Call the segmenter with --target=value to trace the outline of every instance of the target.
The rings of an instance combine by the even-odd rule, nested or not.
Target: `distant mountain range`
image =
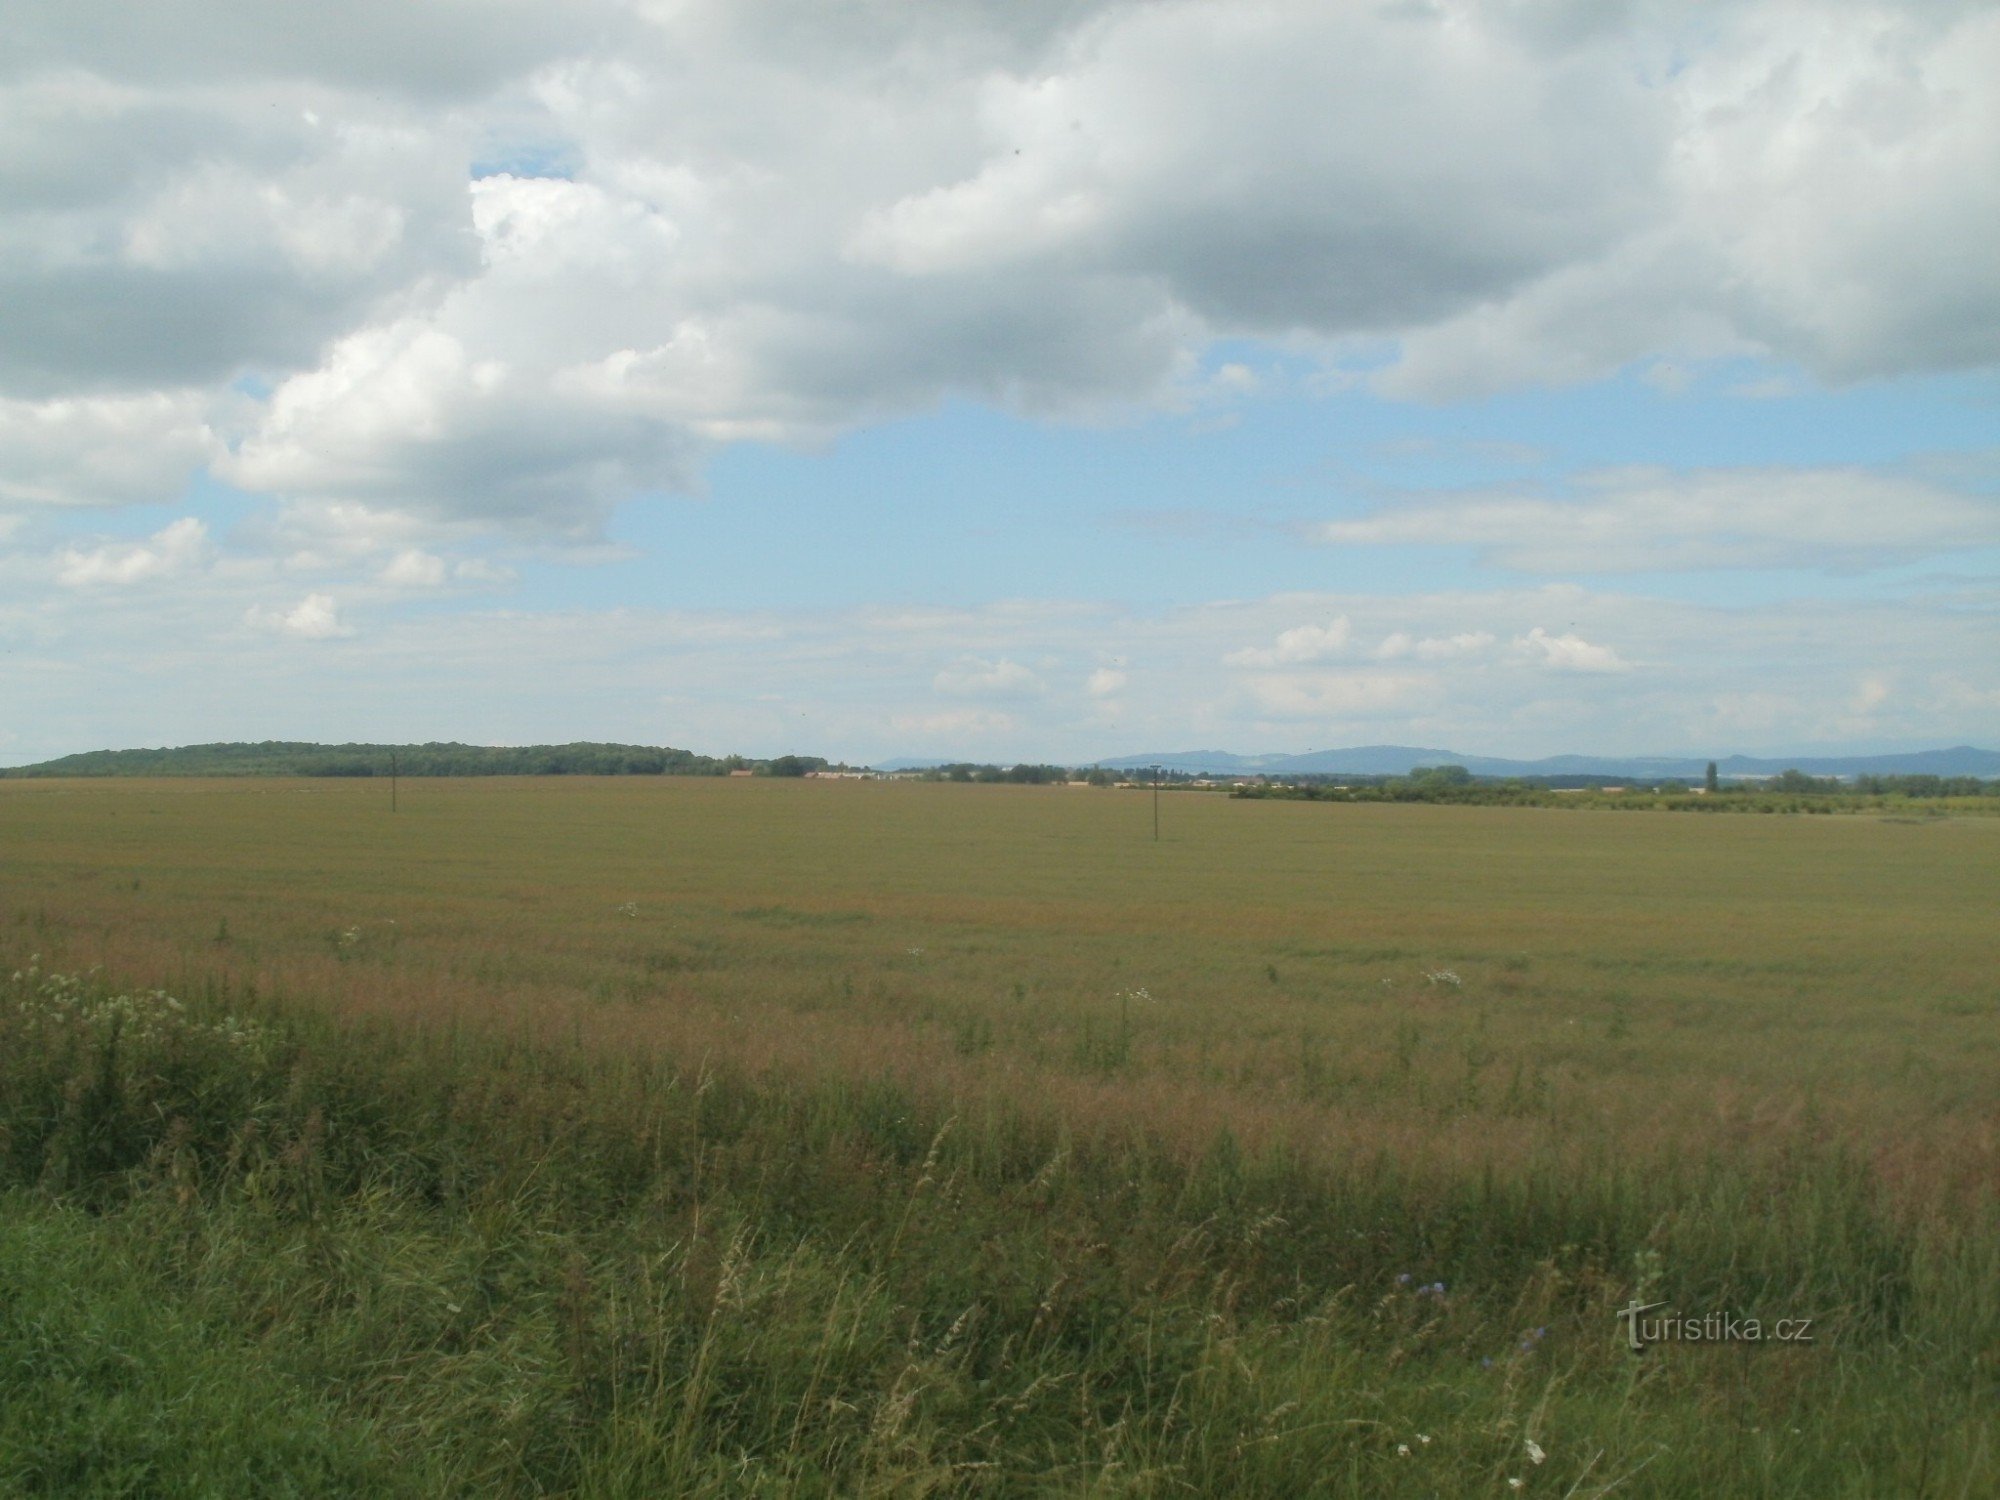
[[[1188,751],[1129,756],[1094,762],[1109,770],[1161,769],[1191,774],[1338,775],[1404,775],[1421,766],[1460,765],[1479,777],[1611,776],[1638,779],[1700,779],[1705,773],[1709,757],[1603,757],[1569,754],[1527,761],[1469,754],[1451,750],[1393,745],[1371,745],[1293,755],[1239,755],[1222,751]],[[1715,758],[1720,777],[1768,777],[1792,768],[1815,776],[1916,775],[2000,777],[2000,752],[1959,745],[1954,748],[1880,755],[1765,758],[1736,755]]]

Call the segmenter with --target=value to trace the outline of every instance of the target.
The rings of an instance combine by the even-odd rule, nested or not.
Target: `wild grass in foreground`
[[[1991,1492],[2000,1383],[2000,1228],[1990,1198],[1913,1201],[1846,1145],[1799,1130],[1738,1150],[1636,1160],[1612,1150],[1468,1163],[1360,1151],[1333,1157],[1072,1120],[1029,1101],[886,1078],[813,1076],[453,1027],[349,1019],[223,985],[187,999],[43,971],[24,954],[0,996],[0,1487],[6,1494],[1145,1495],[1974,1495]],[[1634,1299],[1764,1318],[1812,1317],[1811,1345],[1624,1348],[1615,1311]]]

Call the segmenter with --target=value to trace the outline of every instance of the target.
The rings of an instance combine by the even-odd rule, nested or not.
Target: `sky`
[[[0,765],[93,749],[231,740],[637,742],[722,754],[1067,761],[1201,747],[1262,754],[1391,742],[1493,755],[1869,752],[2000,739],[2000,5],[1959,0],[1384,0],[351,0],[339,6],[200,0],[13,0],[0,67]]]

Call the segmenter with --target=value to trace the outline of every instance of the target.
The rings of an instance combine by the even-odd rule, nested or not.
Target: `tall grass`
[[[0,1381],[0,1488],[19,1493],[807,1494],[1401,1494],[1549,1494],[1980,1494],[1993,1471],[2000,1240],[1991,1203],[1916,1213],[1838,1141],[1658,1162],[1550,1158],[1468,1168],[1377,1152],[1318,1159],[1217,1134],[1197,1148],[1137,1126],[1078,1130],[1047,1105],[860,1076],[819,1078],[460,1027],[409,1027],[226,990],[184,1002],[26,965],[0,988]],[[1815,1317],[1818,1341],[1800,1348],[1620,1348],[1614,1310],[1634,1295],[1750,1315]]]

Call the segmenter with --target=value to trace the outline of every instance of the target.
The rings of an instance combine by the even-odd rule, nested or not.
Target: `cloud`
[[[1913,371],[1976,367],[2000,358],[2000,328],[1987,313],[2000,295],[2000,264],[1973,249],[2000,210],[2000,103],[1984,82],[2000,65],[2000,12],[1984,6],[1853,3],[1831,27],[1814,7],[1777,0],[1711,13],[1657,87],[1660,102],[1678,113],[1671,164],[1652,187],[1653,222],[1601,254],[1578,256],[1516,293],[1406,332],[1400,358],[1380,381],[1386,392],[1438,401],[1533,382],[1585,381],[1647,356],[1748,353],[1799,364],[1823,380],[1842,382]]]
[[[1583,247],[1608,242],[1644,202],[1630,186],[1654,176],[1660,136],[1636,82],[1581,57],[1543,53],[1473,12],[1385,15],[1351,8],[1251,0],[1224,10],[1187,3],[1114,7],[1083,26],[1043,70],[992,79],[980,97],[987,151],[975,171],[900,199],[866,216],[852,252],[910,275],[955,276],[1032,264],[1156,279],[1165,294],[1209,322],[1248,331],[1362,331],[1421,319],[1507,291]]]
[[[1294,627],[1279,634],[1273,646],[1268,648],[1245,648],[1228,654],[1224,659],[1230,666],[1265,667],[1315,662],[1340,653],[1347,644],[1351,631],[1349,620],[1343,615],[1323,626],[1307,625]]]
[[[1591,643],[1573,632],[1553,637],[1537,625],[1512,643],[1516,652],[1538,664],[1558,671],[1596,673],[1628,671],[1631,667],[1610,647]]]
[[[0,392],[33,399],[221,386],[247,369],[309,366],[326,342],[376,316],[432,279],[475,275],[477,246],[470,232],[461,148],[453,151],[454,126],[348,98],[337,107],[340,124],[312,124],[260,88],[155,92],[63,72],[0,86],[0,119],[11,119],[4,157],[37,175],[0,215]]]
[[[466,519],[555,532],[592,533],[613,504],[640,489],[685,488],[692,480],[690,440],[674,429],[608,405],[552,399],[498,359],[476,359],[459,339],[417,319],[355,335],[337,346],[321,369],[294,377],[276,390],[261,426],[217,470],[235,485],[314,503],[404,513],[439,522]]]
[[[176,575],[193,569],[206,555],[207,528],[199,518],[184,517],[169,524],[143,543],[106,543],[94,548],[64,548],[57,561],[57,581],[66,588],[117,587]]]
[[[813,6],[798,0],[682,0],[674,5],[496,0],[473,29],[447,0],[376,0],[282,23],[250,6],[30,2],[16,8],[0,79],[0,399],[136,403],[47,420],[137,437],[131,442],[38,441],[33,418],[0,408],[0,496],[103,504],[158,497],[211,454],[208,410],[241,381],[248,413],[228,423],[225,478],[292,503],[355,504],[550,536],[590,535],[630,495],[694,488],[713,445],[747,439],[804,442],[957,397],[1065,419],[1256,391],[1255,363],[1233,356],[1203,375],[1221,341],[1277,340],[1342,372],[1358,352],[1380,391],[1428,400],[1748,353],[1833,381],[1989,364],[2000,356],[2000,260],[1983,252],[2000,194],[2000,11],[1853,0],[1834,27],[1795,0],[1754,0],[1697,16],[1667,9],[1473,5],[1328,6],[1312,0]]]
[[[1378,657],[1387,660],[1409,657],[1426,661],[1446,660],[1483,654],[1495,643],[1495,637],[1488,631],[1463,631],[1447,637],[1412,638],[1408,633],[1399,631],[1385,637],[1375,652]]]
[[[41,507],[106,506],[177,499],[194,470],[219,451],[219,441],[208,422],[212,400],[194,391],[161,391],[128,396],[74,397],[40,401],[0,399],[0,502]]]
[[[1851,713],[1863,716],[1871,715],[1888,700],[1892,692],[1891,684],[1880,676],[1870,676],[1861,680],[1848,706]]]
[[[968,746],[990,741],[992,737],[1014,733],[1018,727],[1016,720],[1008,714],[991,711],[967,709],[935,712],[898,714],[892,717],[891,724],[898,733],[915,736],[925,743],[945,742]]]
[[[1432,687],[1431,679],[1419,676],[1358,672],[1327,672],[1308,674],[1272,674],[1251,678],[1245,686],[1256,714],[1275,719],[1353,719],[1379,716],[1403,707]]]
[[[1130,681],[1127,673],[1111,668],[1099,668],[1092,672],[1086,682],[1086,690],[1093,698],[1102,699],[1113,697],[1125,689]]]
[[[513,568],[481,558],[467,558],[452,564],[452,575],[455,580],[468,584],[495,585],[513,582],[519,577]]]
[[[1475,547],[1486,561],[1518,572],[1605,573],[1724,568],[1863,569],[2000,542],[2000,501],[1919,478],[1860,468],[1767,468],[1674,471],[1649,468],[1606,469],[1576,476],[1573,497],[1560,498],[1527,491],[1484,491],[1414,498],[1357,520],[1327,522],[1312,531],[1317,540],[1336,545],[1430,545]]]
[[[306,79],[372,93],[387,91],[432,104],[471,99],[586,40],[600,38],[616,16],[616,8],[583,0],[481,0],[480,26],[468,26],[461,6],[429,0],[359,0],[290,15],[253,5],[169,0],[135,11],[114,0],[20,0],[10,8],[10,45],[0,78],[75,67],[132,85],[227,84],[271,78]]]
[[[379,569],[377,576],[380,581],[393,587],[410,588],[437,588],[445,584],[450,576],[444,558],[413,548],[400,551]]]
[[[443,588],[451,584],[490,585],[512,582],[517,576],[514,570],[481,558],[461,559],[455,562],[420,548],[406,548],[395,553],[377,569],[374,576],[377,582],[394,589],[431,590]],[[300,565],[295,555],[294,566]]]
[[[340,620],[335,600],[328,593],[311,593],[289,610],[252,607],[244,614],[245,622],[258,629],[308,640],[321,640],[355,635],[355,631]]]
[[[990,661],[977,658],[966,658],[935,674],[933,685],[937,691],[955,696],[987,698],[1018,698],[1039,695],[1045,686],[1034,672],[1019,663],[1005,659]]]

